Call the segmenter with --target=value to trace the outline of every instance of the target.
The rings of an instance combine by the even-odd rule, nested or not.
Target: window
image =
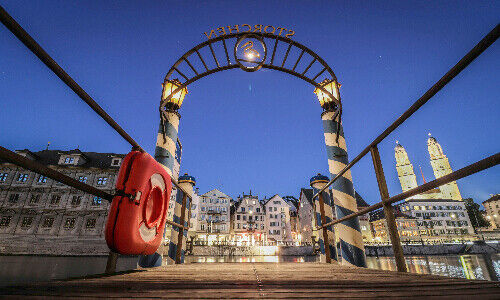
[[[79,196],[73,196],[71,201],[71,205],[80,205],[81,201],[81,198],[83,197]]]
[[[52,195],[50,202],[51,205],[55,205],[59,204],[61,197],[61,195]]]
[[[31,226],[33,222],[33,217],[23,217],[23,219],[21,225],[22,228],[27,228],[31,227]]]
[[[97,185],[106,185],[107,181],[107,177],[99,177],[97,181]]]
[[[200,226],[201,230],[205,230],[205,225],[204,224],[200,224],[202,225]]]
[[[76,218],[67,218],[64,224],[64,228],[67,229],[71,229],[75,227]]]
[[[111,165],[114,166],[119,166],[121,162],[121,158],[113,158],[112,161]]]
[[[28,178],[28,174],[26,173],[22,173],[21,175],[20,173],[17,179],[18,182],[26,182]]]
[[[5,182],[8,176],[8,173],[0,173],[0,182]]]
[[[242,207],[241,210],[241,212],[245,212],[245,207]]]
[[[95,206],[99,206],[101,204],[102,200],[102,198],[100,197],[94,196],[92,201],[92,205]]]
[[[47,179],[47,177],[42,175],[39,175],[38,179],[37,180],[38,183],[46,183]]]
[[[95,228],[96,224],[96,219],[92,218],[93,219],[87,219],[86,224],[86,228],[89,229]]]
[[[51,228],[53,225],[54,221],[54,217],[46,217],[43,222],[42,225],[43,228]]]
[[[31,204],[35,204],[39,202],[41,195],[39,194],[32,194],[30,198],[30,199],[29,203]]]
[[[243,216],[243,220],[246,220],[246,216],[244,214]]]
[[[19,199],[19,194],[11,194],[9,197],[9,202],[12,203],[17,203]]]
[[[12,216],[2,216],[2,218],[0,220],[0,227],[8,227],[12,218]]]
[[[237,220],[240,220],[241,215],[237,215]]]
[[[66,157],[64,161],[65,164],[73,164],[74,162],[74,157]]]
[[[86,183],[88,178],[87,176],[79,176],[79,179],[77,179],[81,182]]]
[[[260,212],[260,208],[256,208],[256,212],[259,213]]]

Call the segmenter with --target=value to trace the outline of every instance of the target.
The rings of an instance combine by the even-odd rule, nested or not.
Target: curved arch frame
[[[319,89],[333,100],[338,108],[338,114],[342,111],[341,101],[335,97],[315,80],[326,72],[330,77],[330,79],[337,81],[336,75],[324,60],[313,51],[307,47],[293,40],[280,36],[268,33],[242,32],[224,35],[208,40],[197,45],[182,55],[170,69],[165,77],[164,81],[169,80],[176,71],[184,79],[179,87],[172,92],[166,99],[162,99],[160,103],[160,112],[164,110],[165,105],[172,96],[194,82],[211,74],[241,67],[236,63],[232,63],[227,47],[226,40],[237,39],[242,36],[251,33],[274,41],[272,56],[268,55],[261,68],[263,68],[275,70],[290,74],[307,82]],[[286,61],[292,46],[302,50],[292,69],[284,67]],[[286,53],[280,66],[274,63],[277,46],[280,41],[288,45]],[[225,57],[227,64],[221,65],[215,54],[213,45],[221,40],[224,48]],[[200,53],[200,50],[207,47],[210,49],[216,68],[210,69]],[[303,72],[299,73],[296,69],[304,54],[308,55],[313,58]],[[195,53],[205,68],[204,72],[199,72],[191,63],[189,59]],[[180,71],[179,68],[182,62],[186,62],[189,67],[196,75],[190,78]],[[322,70],[313,77],[306,74],[309,70],[316,62],[323,66]]]

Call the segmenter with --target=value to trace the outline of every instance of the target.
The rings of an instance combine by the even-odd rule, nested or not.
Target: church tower
[[[430,155],[430,162],[436,179],[444,176],[453,172],[447,157],[444,154],[442,148],[435,138],[429,133],[429,137],[427,142],[429,155]],[[462,200],[456,181],[453,181],[440,187],[441,192],[444,199],[450,199],[460,201]]]
[[[413,166],[410,161],[408,157],[407,153],[403,146],[397,142],[397,144],[395,148],[396,168],[403,192],[407,191],[414,188],[418,186],[417,183],[416,176],[414,172]],[[409,198],[416,198],[414,196]]]

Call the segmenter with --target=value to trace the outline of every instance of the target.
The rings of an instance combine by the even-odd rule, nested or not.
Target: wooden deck
[[[409,298],[500,299],[500,283],[475,280],[454,279],[440,276],[411,274],[360,268],[348,268],[342,266],[313,263],[214,263],[212,264],[196,264],[174,265],[109,276],[100,276],[41,283],[25,286],[0,288],[0,295],[15,298],[22,296],[69,297],[78,297],[169,298],[183,299],[202,298],[225,298],[238,299],[258,298],[262,299],[285,298],[309,298],[313,299],[330,298]]]

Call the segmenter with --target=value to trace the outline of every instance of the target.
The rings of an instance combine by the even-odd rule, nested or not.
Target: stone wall
[[[3,237],[0,246],[0,253],[10,255],[33,255],[80,256],[107,255],[109,250],[104,239],[86,238],[75,239],[74,237],[44,238],[30,236],[18,237]]]

